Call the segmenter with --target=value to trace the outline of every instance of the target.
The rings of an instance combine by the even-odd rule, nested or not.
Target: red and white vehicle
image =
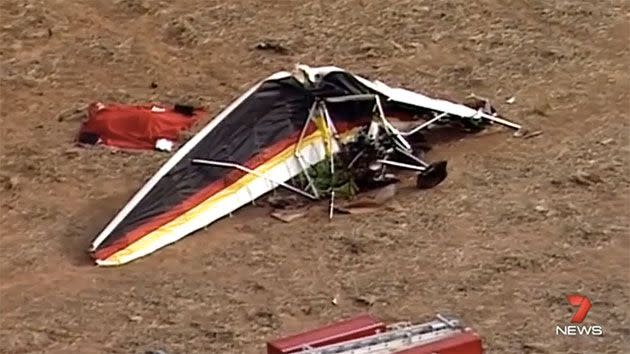
[[[286,354],[290,353],[305,354],[453,354],[483,354],[483,348],[480,337],[469,328],[463,326],[459,320],[438,315],[435,320],[421,324],[403,323],[398,323],[388,326],[378,319],[370,315],[364,315],[320,328],[267,343],[267,354]]]

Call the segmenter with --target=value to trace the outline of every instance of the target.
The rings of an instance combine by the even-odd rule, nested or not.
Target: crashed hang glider
[[[294,72],[278,72],[257,84],[234,102],[176,152],[116,215],[91,244],[91,253],[98,265],[109,266],[120,265],[147,255],[225,216],[277,187],[282,186],[313,199],[320,198],[319,190],[311,183],[304,191],[287,183],[290,179],[306,172],[309,167],[328,160],[334,174],[334,157],[344,146],[360,137],[368,144],[378,145],[384,136],[390,143],[391,148],[375,150],[370,166],[381,178],[386,167],[392,165],[426,173],[434,167],[415,157],[410,144],[405,138],[433,124],[457,120],[470,124],[498,123],[518,130],[520,126],[488,112],[448,101],[435,99],[403,89],[392,88],[379,81],[373,82],[335,67],[314,68],[299,64]],[[430,117],[408,132],[401,132],[387,119],[400,114]],[[392,150],[411,158],[412,164],[391,160]]]

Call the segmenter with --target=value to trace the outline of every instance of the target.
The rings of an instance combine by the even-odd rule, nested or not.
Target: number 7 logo
[[[567,299],[569,303],[573,306],[579,306],[578,310],[574,315],[571,320],[572,323],[582,323],[592,306],[591,302],[586,296],[578,295],[567,295]]]

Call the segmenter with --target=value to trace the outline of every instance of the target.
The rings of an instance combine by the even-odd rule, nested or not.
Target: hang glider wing
[[[279,186],[293,188],[285,183],[311,166],[329,158],[332,166],[333,155],[359,131],[368,131],[370,137],[377,136],[379,129],[396,138],[398,145],[404,154],[411,155],[410,147],[403,137],[388,121],[384,111],[407,111],[413,113],[434,113],[437,120],[446,115],[464,118],[479,117],[488,119],[487,114],[459,104],[435,99],[402,89],[392,88],[380,82],[373,82],[335,67],[313,68],[299,64],[294,73],[279,72],[260,82],[234,102],[177,151],[119,212],[94,240],[91,247],[91,252],[97,264],[107,266],[124,264],[151,253],[186,236],[212,223]],[[411,168],[421,172],[429,166],[425,164]],[[406,165],[390,161],[381,161],[398,166]],[[375,124],[375,111],[381,120]],[[416,132],[429,124],[423,123]]]
[[[181,148],[136,194],[93,241],[91,251],[98,265],[120,265],[151,253],[225,216],[302,172],[305,168],[323,160],[330,151],[329,140],[325,130],[313,123],[306,124],[315,101],[314,94],[287,72],[281,72],[270,77],[258,84],[237,100]],[[343,134],[359,126],[364,125],[365,121],[352,118],[336,121],[337,133]]]

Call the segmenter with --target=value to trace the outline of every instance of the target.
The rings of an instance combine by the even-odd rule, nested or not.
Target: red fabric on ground
[[[107,105],[97,102],[91,104],[88,108],[88,119],[82,124],[79,134],[90,133],[98,135],[102,144],[109,146],[128,149],[154,149],[156,141],[160,139],[167,139],[173,141],[178,141],[182,132],[192,127],[205,112],[200,109],[196,109],[191,117],[175,111],[172,107],[148,104],[135,106],[131,105],[111,104]],[[152,112],[153,107],[164,108],[163,112]]]

